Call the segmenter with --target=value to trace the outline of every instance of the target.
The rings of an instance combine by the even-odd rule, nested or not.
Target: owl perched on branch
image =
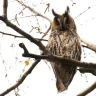
[[[79,60],[80,62],[81,54],[81,48],[80,39],[77,33],[77,31],[75,23],[73,19],[69,14],[69,7],[67,7],[66,11],[61,15],[57,14],[52,8],[52,12],[54,16],[54,19],[53,20],[51,33],[49,38],[47,47],[46,47],[49,51],[50,52],[55,55],[59,56],[63,56],[65,58]],[[73,78],[76,72],[76,68],[78,67],[74,66],[74,64],[70,65],[66,64],[63,64],[68,62],[61,62],[55,61],[57,62],[51,62],[51,65],[53,69],[56,79],[56,85],[58,92],[61,92],[67,89]]]

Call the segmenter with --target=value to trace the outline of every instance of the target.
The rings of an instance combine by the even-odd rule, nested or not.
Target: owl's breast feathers
[[[76,60],[80,60],[81,56],[81,48],[80,41],[79,37],[75,31],[71,30],[69,31],[52,31],[50,36],[49,39],[48,44],[46,48],[53,54],[60,56],[64,56],[64,58],[74,59]],[[63,64],[66,62],[51,62],[52,68],[53,68],[56,79],[56,85],[59,93],[60,92],[66,90],[71,82],[76,72],[76,68],[78,68],[72,64],[73,65]]]

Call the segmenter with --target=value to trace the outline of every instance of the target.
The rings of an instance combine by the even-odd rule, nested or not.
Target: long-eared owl
[[[69,14],[69,10],[70,12],[68,5],[66,9],[66,10],[62,15],[58,14],[52,9],[52,14],[53,12],[54,17],[52,25],[51,33],[48,41],[48,45],[45,47],[49,50],[48,51],[55,55],[64,57],[65,58],[79,60],[80,62],[81,56],[81,48],[80,39],[77,33],[77,31],[75,23],[73,19]],[[63,64],[68,62],[51,62],[51,65],[55,75],[56,79],[56,85],[58,92],[61,92],[67,89],[73,78],[76,72],[77,67],[72,64],[73,65]]]

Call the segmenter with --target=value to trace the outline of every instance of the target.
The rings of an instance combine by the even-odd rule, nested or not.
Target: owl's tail
[[[67,90],[67,89],[59,78],[58,80],[57,78],[56,85],[58,92],[59,93],[63,91]]]

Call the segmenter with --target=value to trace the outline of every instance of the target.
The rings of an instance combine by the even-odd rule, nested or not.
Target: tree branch
[[[6,18],[2,16],[0,16],[0,20],[2,20],[6,25],[18,32],[19,34],[23,35],[25,37],[32,42],[36,44],[40,49],[41,50],[46,53],[47,51],[44,45],[39,41],[34,38],[32,36],[23,31],[23,30],[19,28],[20,28],[13,24],[8,20],[7,17]],[[2,6],[6,6],[6,1],[8,3],[7,0],[4,0],[3,4],[5,4],[5,5]],[[6,13],[7,14],[7,12],[4,11],[5,9],[4,9],[5,7],[3,7],[4,14],[3,14],[5,16],[4,14]],[[8,10],[6,9],[6,10]],[[4,2],[5,2],[5,3]],[[8,5],[8,4],[7,4]],[[7,8],[7,7],[6,8]],[[35,12],[35,11],[34,12]],[[7,15],[6,15],[7,16]]]
[[[23,36],[19,36],[7,33],[0,31],[0,33],[5,35],[12,36],[16,38],[26,38]],[[41,41],[49,41],[47,39],[43,39],[35,38],[36,40]]]
[[[50,25],[52,23],[50,19],[47,17],[34,10],[34,9],[26,5],[22,2],[18,0],[15,1],[19,2],[22,6],[24,6],[30,10],[32,12],[37,15],[42,17],[46,19],[50,22]]]
[[[22,48],[23,48],[25,54],[29,54],[29,53],[26,47],[23,43],[21,43],[18,45]]]
[[[3,17],[7,19],[7,10],[8,4],[8,0],[4,0],[3,5]]]
[[[87,45],[82,47],[84,47],[88,48],[96,52],[96,45],[93,44],[81,38],[81,42],[85,43]]]
[[[71,64],[69,65],[73,64],[71,65],[75,64],[73,65],[76,66],[87,68],[91,68],[95,69],[96,67],[96,63],[90,63],[78,61],[74,59],[69,59],[65,58],[62,56],[60,56],[54,55],[50,53],[47,55],[42,55],[44,54],[40,55],[32,54],[28,52],[26,52],[27,49],[24,44],[20,43],[22,45],[24,45],[19,47],[23,48],[24,52],[22,55],[22,56],[27,57],[29,57],[37,59],[45,59],[51,62],[64,62],[64,64]]]
[[[74,18],[75,20],[77,18],[84,13],[90,9],[96,6],[96,5],[89,7],[81,13]]]
[[[95,77],[96,75],[96,69],[94,68],[95,69],[91,68],[93,69],[89,68],[81,68],[77,69],[77,70],[81,71],[79,72],[84,74],[85,73],[90,73],[94,75]]]
[[[9,88],[5,91],[0,94],[0,96],[3,96],[7,94],[16,88],[21,84],[23,83],[23,82],[26,78],[32,71],[36,65],[40,62],[40,60],[36,60],[28,70],[29,71],[26,71],[23,75],[18,81],[18,82]]]
[[[6,25],[10,27],[16,31],[20,34],[27,38],[29,40],[37,45],[40,49],[41,50],[45,52],[47,52],[47,51],[44,45],[39,41],[34,38],[30,35],[25,32],[21,29],[15,25],[13,24],[9,21],[1,16],[0,17],[0,21],[1,19],[4,23],[5,22]]]
[[[51,28],[51,24],[48,29],[44,34],[42,37],[43,38],[47,35]]]
[[[12,36],[18,38],[24,38],[26,37],[20,36],[19,36],[7,33],[0,31],[0,33],[5,35]]]
[[[78,96],[84,96],[91,92],[92,91],[96,88],[96,80],[93,84],[82,92],[77,95]]]
[[[33,54],[27,53],[29,54],[23,54],[24,57],[29,57],[37,59],[45,59],[52,62],[64,62],[64,64],[71,64],[69,65],[74,64],[74,66],[82,67],[87,68],[91,68],[95,69],[96,67],[96,63],[90,63],[78,61],[77,60],[64,58],[63,56],[58,56],[50,54],[52,55],[39,55]]]

